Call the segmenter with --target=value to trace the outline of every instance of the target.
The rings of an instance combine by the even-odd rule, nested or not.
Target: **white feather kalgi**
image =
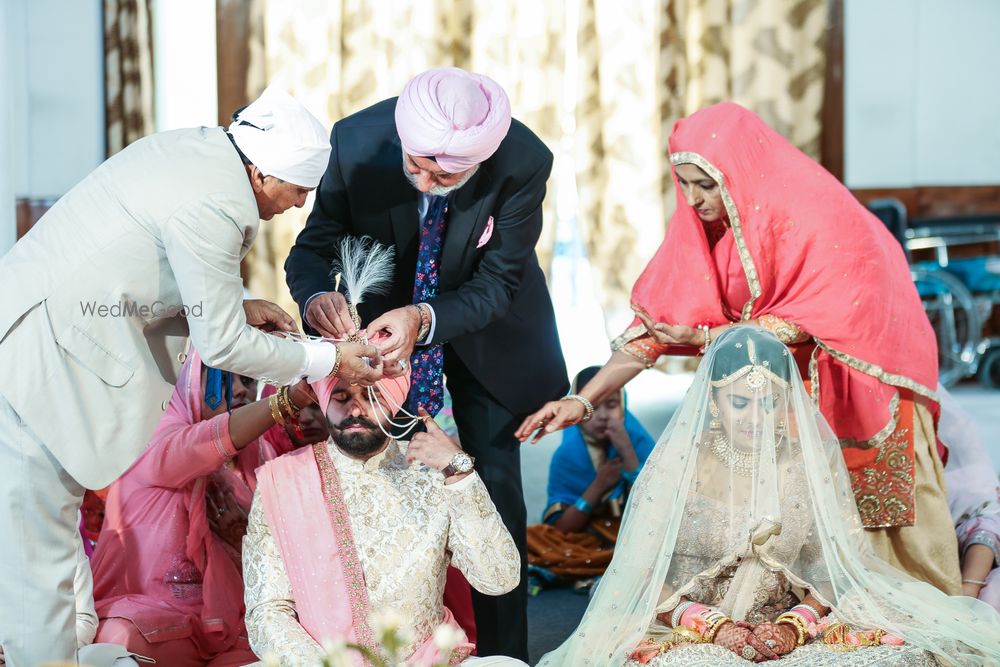
[[[345,237],[341,242],[338,256],[333,261],[330,275],[335,278],[336,285],[335,289],[339,289],[339,284],[343,282],[355,327],[360,329],[360,318],[357,312],[357,307],[368,296],[387,293],[391,283],[394,266],[394,249],[380,244],[370,237]]]

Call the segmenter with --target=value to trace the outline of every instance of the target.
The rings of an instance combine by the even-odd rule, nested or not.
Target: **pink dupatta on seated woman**
[[[229,649],[244,634],[243,583],[239,555],[212,532],[206,513],[205,489],[210,482],[228,487],[243,510],[249,511],[256,482],[256,468],[287,450],[291,444],[283,432],[269,432],[237,453],[229,435],[229,412],[202,421],[201,357],[192,349],[186,359],[168,407],[142,456],[109,489],[104,527],[93,558],[95,606],[99,617],[127,619],[150,644],[191,637],[203,659],[210,658]]]
[[[337,639],[363,646],[378,656],[380,652],[370,624],[370,609],[363,569],[359,559],[337,471],[330,457],[327,442],[303,448],[270,463],[259,470],[259,488],[268,525],[280,551],[293,593],[299,623],[313,639],[320,643]],[[430,637],[425,642],[406,660],[415,667],[428,667],[442,658]],[[379,391],[392,393],[390,404],[400,405],[407,395],[409,377],[402,377],[394,380],[382,379],[377,386]],[[326,414],[336,377],[313,383],[322,413]],[[458,628],[452,613],[445,607],[442,623]],[[465,655],[475,647],[465,642],[458,648]],[[354,662],[359,665],[366,664],[358,654]],[[323,506],[327,512],[316,511]]]

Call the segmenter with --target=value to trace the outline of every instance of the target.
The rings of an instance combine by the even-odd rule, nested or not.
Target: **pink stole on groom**
[[[381,654],[369,621],[370,610],[363,569],[356,551],[348,510],[345,504],[339,478],[325,441],[309,447],[304,447],[269,462],[256,473],[267,521],[281,554],[290,583],[300,624],[316,642],[338,639],[363,646],[377,655]],[[416,667],[431,666],[440,656],[430,636],[407,660]],[[472,645],[460,645],[451,663],[468,655]],[[445,607],[443,623],[457,627],[451,612]],[[354,661],[359,665],[366,664],[359,654]],[[326,519],[316,509],[326,507]]]

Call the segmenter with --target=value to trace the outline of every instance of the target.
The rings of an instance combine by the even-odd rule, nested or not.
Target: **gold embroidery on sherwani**
[[[390,442],[386,451],[362,463],[345,455],[332,444],[322,445],[328,449],[330,462],[336,468],[373,615],[391,609],[409,622],[415,638],[403,652],[411,652],[428,639],[441,621],[447,565],[451,564],[462,571],[473,587],[488,595],[497,595],[512,589],[520,577],[520,557],[480,477],[474,473],[451,485],[444,485],[442,475],[405,462],[405,443]],[[294,598],[280,555],[257,499],[251,512],[247,543],[244,547],[245,561],[255,560],[246,579],[248,630],[253,648],[264,646],[279,656],[305,650],[298,623],[288,623],[289,608],[294,615]],[[254,621],[255,617],[268,615],[268,628]],[[458,651],[450,660],[461,662],[468,654]]]

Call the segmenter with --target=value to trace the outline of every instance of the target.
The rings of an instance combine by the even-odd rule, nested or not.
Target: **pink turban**
[[[410,388],[410,373],[408,371],[401,376],[394,378],[383,378],[374,385],[379,401],[390,415],[394,415],[404,403]],[[325,377],[325,378],[312,382],[311,386],[317,396],[319,407],[325,416],[333,390],[339,379],[335,377]]]
[[[395,111],[395,122],[402,146],[407,154],[420,157],[433,157],[442,168],[451,173],[464,171],[488,159],[497,149],[507,134],[511,123],[511,114],[509,100],[503,88],[492,79],[457,68],[437,68],[419,74],[407,83],[398,99]]]

